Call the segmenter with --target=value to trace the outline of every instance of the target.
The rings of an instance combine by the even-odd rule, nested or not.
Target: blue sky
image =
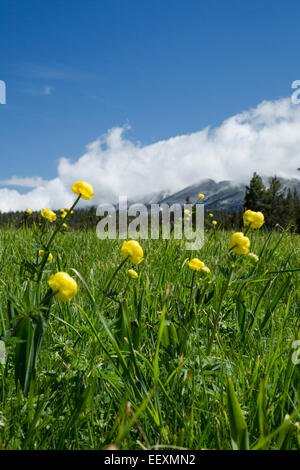
[[[112,128],[129,124],[132,128],[126,132],[126,138],[144,146],[180,135],[192,134],[208,126],[219,126],[227,118],[257,105],[264,100],[277,100],[291,95],[291,82],[300,78],[299,65],[299,29],[300,5],[299,1],[239,0],[182,1],[158,0],[83,0],[3,0],[0,4],[0,79],[7,83],[7,105],[0,105],[0,134],[1,180],[7,180],[13,176],[26,177],[38,176],[48,180],[56,177],[59,159],[64,156],[75,162],[85,151],[85,146]]]

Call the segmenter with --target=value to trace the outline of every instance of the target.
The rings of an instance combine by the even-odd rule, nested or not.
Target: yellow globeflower
[[[135,270],[131,269],[130,268],[127,272],[127,275],[133,279],[137,279],[138,278],[138,274]]]
[[[53,256],[50,252],[47,259],[47,261],[52,261],[53,257]],[[45,252],[44,250],[39,250],[39,256],[44,256]]]
[[[26,212],[26,213],[30,215],[31,213],[32,215],[32,210],[31,209],[27,209]]]
[[[204,199],[205,198],[204,194],[200,193],[198,195],[199,200],[200,199]]]
[[[253,212],[250,210],[246,210],[243,215],[243,219],[244,225],[248,226],[249,225],[251,224],[253,216],[252,218],[252,216]]]
[[[59,272],[49,277],[48,283],[51,289],[56,293],[56,297],[60,300],[64,301],[68,301],[72,299],[76,294],[78,289],[76,281],[65,272]]]
[[[52,211],[48,209],[44,209],[44,207],[41,212],[42,217],[46,218],[49,222],[52,222],[56,220],[56,214]]]
[[[135,264],[139,264],[143,259],[143,250],[139,243],[135,240],[132,240],[128,241],[124,241],[124,242],[121,249],[123,254],[126,258],[130,258],[128,259]]]
[[[237,254],[246,254],[249,252],[250,242],[249,238],[244,236],[245,235],[241,232],[237,232],[232,235],[230,242],[229,248],[234,252]]]
[[[249,226],[252,228],[257,229],[261,227],[264,223],[264,215],[260,212],[256,212],[249,210],[248,210],[244,212],[243,217],[244,225]]]
[[[88,200],[92,198],[93,198],[94,194],[93,188],[89,183],[81,181],[77,181],[72,187],[72,191],[79,196],[80,195],[83,199]]]
[[[257,229],[261,227],[264,223],[264,217],[263,213],[259,212],[255,212],[254,214],[253,221],[251,225],[252,228]]]
[[[63,222],[62,227],[67,228],[67,224],[65,222],[64,224]]]
[[[209,213],[209,217],[212,217],[210,218],[214,217],[213,213]]]
[[[213,220],[212,223],[213,225],[217,225],[217,221],[215,220]]]
[[[64,218],[67,216],[67,212],[63,211],[65,212],[61,213],[61,217]]]
[[[197,258],[193,258],[188,264],[188,265],[190,269],[198,271],[199,270],[205,266],[205,264]]]

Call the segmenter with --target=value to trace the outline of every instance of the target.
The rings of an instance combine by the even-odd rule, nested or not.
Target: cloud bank
[[[87,181],[93,185],[96,197],[91,201],[82,201],[81,206],[106,202],[117,202],[119,195],[126,195],[130,199],[167,189],[174,192],[208,177],[216,181],[227,180],[247,183],[254,171],[267,176],[277,175],[288,178],[299,177],[297,170],[300,166],[300,106],[292,104],[289,98],[272,101],[264,101],[254,108],[235,115],[225,120],[219,127],[213,128],[207,127],[195,133],[177,136],[145,146],[132,142],[125,137],[127,126],[111,129],[104,135],[87,145],[85,153],[74,162],[66,158],[59,159],[56,178],[48,181],[38,177],[28,178],[14,177],[1,183],[7,185],[18,185],[34,188],[23,194],[8,187],[0,188],[0,211],[4,212],[9,211],[24,210],[29,207],[34,211],[45,207],[52,209],[70,206],[74,196],[71,190],[72,184],[79,180]]]

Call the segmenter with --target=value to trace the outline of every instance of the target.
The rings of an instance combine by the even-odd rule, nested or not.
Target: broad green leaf
[[[231,377],[227,377],[227,394],[229,418],[230,423],[231,435],[232,446],[234,450],[249,450],[248,434],[247,425],[246,423],[235,393]]]

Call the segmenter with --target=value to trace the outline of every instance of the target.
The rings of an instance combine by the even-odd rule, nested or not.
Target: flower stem
[[[192,277],[191,288],[190,299],[189,297],[188,307],[186,313],[187,315],[190,310],[191,302],[192,302],[193,292],[193,290],[195,277],[195,273],[197,272],[193,271]]]
[[[58,223],[54,231],[50,237],[48,242],[45,248],[45,253],[42,259],[38,276],[37,281],[37,283],[39,283],[41,279],[44,268],[48,258],[50,246],[54,238],[60,229],[62,224],[71,212],[78,202],[81,196],[80,194],[75,201],[70,209],[70,211],[67,211],[67,214],[65,218],[58,222]]]
[[[227,255],[237,246],[237,244],[233,246],[222,255],[219,259],[216,264],[216,268],[220,263],[225,257]]]
[[[127,256],[118,266],[112,275],[112,276],[108,282],[104,290],[99,309],[101,311],[103,304],[108,292],[113,280],[114,279],[116,275],[123,266],[127,260],[128,258]]]
[[[66,222],[65,221],[68,217],[68,216],[76,205],[81,197],[81,193],[77,198],[74,203],[70,209],[70,211],[67,211],[67,214],[65,218],[60,220],[57,225],[56,228],[52,234],[46,246],[45,251],[48,251],[51,244],[55,236],[59,230],[62,224]]]
[[[251,227],[251,224],[249,224],[246,229],[244,235],[245,237]]]

